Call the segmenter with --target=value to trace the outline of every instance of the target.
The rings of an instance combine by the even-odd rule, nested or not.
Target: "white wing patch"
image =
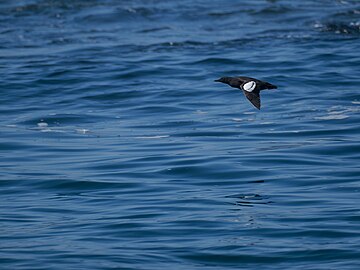
[[[253,81],[249,81],[251,82],[248,82],[243,85],[243,89],[248,92],[252,92],[256,87],[256,83]]]

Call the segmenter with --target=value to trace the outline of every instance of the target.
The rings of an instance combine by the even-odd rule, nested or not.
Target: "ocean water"
[[[0,7],[0,269],[132,269],[155,270],[166,267],[177,269],[360,269],[360,2],[348,0],[291,1],[287,0],[191,1],[139,0],[129,1],[101,0],[2,0]],[[213,81],[220,76],[251,76],[278,85],[278,90],[262,91],[262,108],[259,112],[248,102],[240,91]]]

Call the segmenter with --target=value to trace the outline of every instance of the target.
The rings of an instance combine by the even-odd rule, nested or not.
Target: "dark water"
[[[360,120],[360,1],[229,1],[187,1],[143,0],[129,1],[3,0],[0,4],[0,154],[0,269],[7,269],[212,269],[360,269]],[[278,86],[279,90],[262,92],[262,110],[258,111],[235,89],[213,82],[218,76],[243,75],[266,80]]]

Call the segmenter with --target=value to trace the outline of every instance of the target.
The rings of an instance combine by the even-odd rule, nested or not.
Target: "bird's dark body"
[[[257,79],[249,77],[241,76],[239,77],[226,77],[220,78],[224,80],[220,82],[222,82],[226,83],[232,87],[241,89],[241,85],[242,85],[247,82],[252,81],[253,81],[256,83],[259,90],[259,91],[267,89],[276,89],[277,87],[267,82],[261,81]]]
[[[270,89],[275,89],[278,87],[270,83],[253,78],[249,77],[241,76],[239,77],[223,77],[214,81],[224,83],[234,88],[237,88],[242,90],[249,101],[258,109],[260,109],[260,92],[261,90]]]

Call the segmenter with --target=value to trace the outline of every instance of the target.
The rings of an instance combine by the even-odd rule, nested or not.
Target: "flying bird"
[[[241,89],[246,97],[256,108],[260,110],[261,105],[260,96],[260,92],[261,90],[270,89],[275,89],[278,87],[274,85],[267,82],[256,79],[249,77],[239,76],[241,77],[222,77],[214,82],[221,82],[227,84],[232,87],[235,88]]]

